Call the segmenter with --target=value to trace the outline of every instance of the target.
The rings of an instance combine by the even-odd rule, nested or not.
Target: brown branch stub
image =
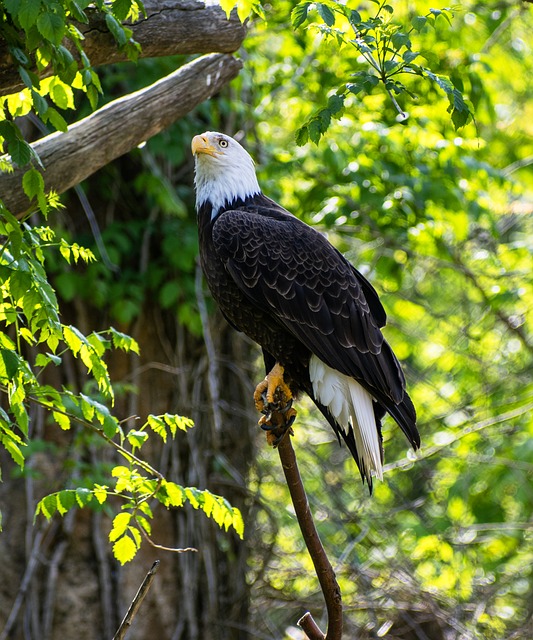
[[[300,627],[306,634],[310,640],[325,640],[326,637],[316,623],[313,618],[310,612],[306,612],[300,619],[297,623]]]
[[[246,30],[234,11],[228,18],[217,2],[210,0],[203,2],[196,0],[145,0],[146,18],[141,16],[139,20],[127,26],[133,30],[133,38],[142,46],[141,57],[157,57],[180,54],[205,53],[231,53],[239,48],[245,36]],[[104,16],[95,10],[88,9],[89,24],[76,24],[84,36],[83,48],[94,67],[127,60],[127,56],[119,50],[113,37],[106,26]],[[7,43],[0,41],[0,96],[11,94],[21,90],[24,86],[8,48]],[[41,78],[51,75],[51,70],[47,69],[40,73]],[[78,52],[71,47],[72,55],[79,58]],[[68,40],[63,42],[68,46]]]
[[[150,86],[109,103],[89,116],[71,126],[66,133],[56,132],[32,144],[44,167],[45,190],[61,193],[80,182],[111,161],[128,152],[164,129],[205,100],[210,98],[238,74],[242,66],[241,61],[228,54],[211,54],[193,60]],[[17,216],[26,212],[30,203],[22,189],[22,176],[28,168],[20,168],[9,174],[0,174],[0,197],[8,209]]]
[[[135,616],[143,600],[147,594],[155,577],[155,575],[159,567],[160,561],[156,560],[146,575],[131,603],[129,608],[116,633],[113,640],[123,640],[132,623]]]
[[[299,471],[295,454],[290,437],[292,432],[291,426],[295,416],[289,412],[290,405],[288,401],[283,401],[269,415],[266,424],[271,427],[266,439],[270,444],[274,441],[277,446],[282,466],[300,528],[318,578],[325,601],[328,615],[328,628],[325,636],[308,612],[297,622],[311,640],[341,640],[343,624],[342,595],[334,571],[324,549],[314,522],[303,483]],[[261,383],[256,390],[255,400],[257,405],[257,396],[261,394]],[[259,422],[265,424],[264,418]]]

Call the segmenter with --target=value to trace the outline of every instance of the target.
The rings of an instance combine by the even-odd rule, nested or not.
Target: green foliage
[[[328,129],[332,118],[342,117],[345,98],[351,94],[360,98],[372,94],[375,88],[380,87],[385,90],[397,112],[399,121],[404,121],[408,115],[398,101],[405,98],[418,99],[410,86],[399,80],[399,76],[417,76],[432,80],[448,97],[452,122],[456,130],[466,125],[473,117],[472,108],[450,78],[436,73],[430,69],[414,62],[419,58],[425,58],[432,64],[434,59],[429,53],[413,48],[413,37],[429,27],[436,29],[439,18],[452,25],[452,15],[449,9],[430,9],[426,15],[412,15],[410,26],[399,24],[395,18],[393,6],[384,2],[376,2],[373,15],[362,17],[359,11],[344,3],[330,0],[326,3],[300,2],[291,12],[292,25],[296,30],[308,22],[308,27],[318,32],[326,41],[333,40],[340,51],[346,68],[340,77],[348,75],[353,79],[335,88],[335,95],[329,98],[327,106],[321,109],[303,124],[296,132],[296,143],[301,146],[309,140],[317,144]],[[320,20],[313,20],[315,16]]]
[[[221,7],[226,13],[228,17],[234,8],[236,8],[239,19],[243,22],[251,16],[249,15],[255,14],[263,18],[264,18],[264,12],[260,0],[218,0]]]
[[[242,538],[242,518],[239,512],[219,496],[192,488],[184,488],[167,481],[152,467],[136,456],[149,437],[148,428],[166,441],[169,435],[173,438],[178,430],[186,430],[193,426],[190,419],[175,415],[149,416],[142,428],[125,433],[111,409],[114,399],[114,391],[104,358],[110,348],[118,348],[127,352],[140,353],[135,339],[113,328],[85,335],[74,326],[62,324],[55,292],[48,282],[44,266],[46,252],[55,248],[66,262],[95,261],[92,252],[75,243],[69,244],[63,239],[57,240],[54,232],[48,227],[31,227],[14,219],[5,209],[0,231],[6,238],[0,257],[1,292],[0,317],[4,330],[0,332],[0,391],[4,391],[9,403],[9,412],[0,409],[0,443],[18,466],[23,470],[25,463],[25,449],[29,441],[29,404],[34,403],[48,410],[55,423],[63,430],[71,429],[75,423],[100,436],[126,459],[130,466],[116,466],[110,472],[117,481],[113,490],[94,482],[89,486],[61,490],[46,497],[39,502],[36,513],[51,518],[56,512],[63,516],[70,508],[102,505],[110,495],[123,499],[123,512],[115,518],[110,536],[115,556],[122,564],[132,559],[139,548],[143,537],[150,540],[149,519],[153,516],[147,500],[157,500],[166,507],[183,506],[187,501],[227,530],[231,526]],[[60,366],[67,352],[84,364],[88,375],[94,382],[101,398],[64,389],[59,390],[39,382],[39,376],[47,366]],[[33,365],[25,355],[24,343],[39,348]],[[14,328],[15,340],[8,334]]]
[[[189,503],[194,509],[199,509],[219,526],[227,531],[232,528],[242,539],[244,528],[241,512],[232,506],[223,498],[208,491],[179,485],[168,481],[152,470],[152,478],[146,475],[146,464],[138,465],[138,461],[127,466],[115,466],[110,473],[115,480],[114,487],[95,483],[92,489],[81,487],[74,489],[66,489],[46,496],[37,504],[36,517],[41,514],[50,520],[56,512],[63,516],[71,509],[88,507],[97,508],[103,507],[109,499],[117,498],[123,503],[120,512],[114,517],[109,534],[109,540],[113,545],[114,556],[122,564],[131,561],[138,551],[144,539],[151,544],[155,544],[151,538],[151,521],[154,515],[149,502],[155,500],[167,508],[180,508]],[[167,420],[184,424],[186,419],[175,416],[167,416]],[[139,448],[146,440],[140,443],[131,439],[132,450]],[[183,550],[166,548],[170,552]],[[149,420],[155,417],[149,415]]]
[[[378,14],[391,33],[409,35],[410,48],[399,34],[381,62],[396,54],[400,65],[421,64],[436,76],[398,75],[409,92],[392,94],[410,117],[400,122],[378,73],[352,43],[327,30],[348,27],[346,13],[333,3],[322,3],[333,11],[335,19],[312,3],[276,5],[247,41],[248,71],[240,78],[243,94],[250,96],[250,113],[260,113],[260,120],[247,145],[260,161],[259,180],[265,193],[322,231],[375,284],[389,316],[386,336],[405,367],[408,388],[417,408],[423,447],[418,457],[407,451],[402,435],[389,421],[384,424],[385,482],[376,484],[372,499],[362,493],[355,466],[316,413],[299,404],[294,443],[313,512],[342,588],[347,636],[403,634],[408,616],[415,621],[409,633],[438,637],[448,632],[479,638],[525,637],[533,584],[530,515],[533,509],[531,478],[533,468],[531,302],[533,294],[531,245],[533,73],[532,11],[494,3],[469,3],[454,11],[452,30],[445,16],[428,12],[427,3],[390,3],[395,12]],[[281,636],[296,614],[287,610],[288,600],[321,607],[310,562],[293,519],[286,490],[280,484],[277,457],[264,454],[254,487],[264,507],[257,524],[262,545],[252,559],[251,574],[261,584],[260,612],[269,611],[267,625]],[[456,100],[456,87],[477,120],[463,127],[459,138],[446,110]],[[358,3],[356,21],[375,14],[381,3]],[[309,127],[312,121],[316,140],[323,125],[328,135],[299,149],[293,142],[313,141]],[[424,627],[424,616],[444,621],[438,632]],[[355,81],[369,82],[357,94],[343,89]],[[368,44],[376,60],[379,44]],[[291,15],[297,29],[286,29]],[[262,146],[253,149],[256,135]]]
[[[104,358],[112,348],[139,354],[139,347],[134,339],[113,327],[86,335],[76,327],[62,322],[56,293],[48,278],[49,266],[62,261],[71,268],[96,264],[94,252],[76,242],[69,242],[47,226],[34,227],[13,217],[0,201],[0,234],[3,238],[0,259],[0,390],[7,399],[7,410],[0,407],[0,443],[22,472],[34,443],[31,432],[31,406],[39,406],[48,412],[51,421],[64,431],[79,427],[103,440],[125,460],[127,466],[115,466],[109,471],[115,486],[98,483],[93,475],[82,476],[83,485],[75,488],[68,487],[47,496],[38,503],[36,513],[49,519],[56,514],[63,515],[73,508],[111,508],[106,503],[109,497],[123,501],[122,510],[113,521],[110,536],[116,558],[123,564],[136,555],[143,539],[154,545],[150,537],[150,520],[153,516],[149,501],[170,508],[190,504],[227,531],[230,527],[242,538],[244,525],[240,513],[221,497],[192,487],[183,487],[169,481],[138,455],[153,431],[164,441],[193,426],[190,419],[175,415],[149,416],[142,428],[125,430],[113,411],[115,393]],[[26,87],[20,93],[0,98],[0,142],[11,158],[1,157],[2,170],[9,171],[12,163],[22,166],[32,163],[22,177],[22,187],[30,203],[47,216],[49,208],[58,206],[55,194],[45,194],[40,161],[11,118],[27,115],[32,110],[45,122],[60,130],[66,130],[66,122],[56,109],[74,109],[74,89],[86,92],[93,109],[103,88],[83,49],[83,36],[74,23],[87,23],[89,12],[100,12],[120,48],[135,59],[139,47],[131,38],[131,30],[120,23],[124,20],[136,18],[143,7],[136,0],[117,0],[112,3],[60,2],[10,0],[0,7],[0,33],[8,42],[10,52],[19,64],[18,71]],[[86,370],[87,391],[83,392],[42,384],[40,378],[47,367],[63,367],[65,357],[77,359]],[[63,44],[66,37],[78,51],[81,61],[80,68]],[[56,75],[40,80],[39,73],[50,66]]]

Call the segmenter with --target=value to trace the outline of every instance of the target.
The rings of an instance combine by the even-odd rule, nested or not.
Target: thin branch
[[[132,623],[135,616],[142,602],[151,586],[160,563],[160,561],[156,560],[148,572],[131,603],[129,608],[116,633],[113,640],[123,640]]]
[[[102,428],[98,427],[93,424],[66,410],[54,407],[34,396],[28,395],[27,399],[49,410],[66,416],[70,419],[75,421],[97,434],[109,444],[129,462],[134,462],[145,471],[153,475],[160,482],[164,479],[161,473],[145,461],[139,458],[109,437],[104,432]],[[4,391],[7,395],[7,390],[0,386],[0,391]]]
[[[278,446],[279,455],[298,521],[302,534],[313,563],[325,600],[328,616],[328,627],[326,636],[322,633],[314,621],[310,613],[306,613],[298,623],[311,640],[341,640],[343,621],[342,614],[342,598],[339,586],[333,569],[322,544],[312,516],[304,486],[300,475],[294,450],[289,435],[285,435]]]
[[[149,536],[143,527],[139,526],[138,529],[148,544],[154,548],[161,550],[175,553],[198,552],[198,549],[191,547],[180,548],[174,547],[169,547],[155,543]]]

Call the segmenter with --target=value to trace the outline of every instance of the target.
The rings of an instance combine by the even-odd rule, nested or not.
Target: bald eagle
[[[420,445],[414,406],[405,388],[405,378],[399,363],[381,331],[386,322],[386,314],[374,288],[321,233],[306,224],[263,194],[257,181],[253,159],[235,139],[217,132],[206,132],[193,138],[192,149],[195,160],[195,187],[201,264],[211,293],[229,323],[261,346],[267,373],[264,386],[255,391],[256,404],[276,405],[274,390],[280,385],[285,385],[289,399],[302,391],[307,393],[335,431],[337,438],[345,441],[371,491],[373,477],[383,478],[382,417],[389,412],[416,450]]]

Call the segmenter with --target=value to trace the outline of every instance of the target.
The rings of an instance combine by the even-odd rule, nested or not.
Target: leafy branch
[[[231,506],[225,499],[206,490],[182,486],[167,480],[154,468],[134,453],[142,447],[149,438],[148,427],[166,443],[168,436],[175,437],[178,430],[186,431],[194,425],[190,419],[177,415],[165,414],[160,416],[150,415],[140,430],[131,430],[126,436],[104,405],[100,405],[81,394],[77,397],[65,391],[64,396],[73,404],[81,408],[84,418],[66,410],[58,409],[57,405],[32,396],[27,398],[53,412],[57,420],[60,414],[70,422],[74,421],[102,438],[129,462],[129,466],[115,466],[110,473],[115,480],[114,488],[94,483],[92,488],[82,487],[61,490],[44,497],[37,505],[35,516],[42,515],[49,519],[56,513],[64,516],[71,508],[95,507],[102,506],[110,498],[118,498],[124,502],[120,513],[115,516],[109,536],[115,557],[122,563],[132,560],[139,549],[143,538],[152,546],[169,551],[180,552],[195,550],[191,548],[183,549],[164,547],[151,540],[151,521],[153,514],[149,502],[154,500],[167,508],[182,507],[187,503],[200,510],[227,531],[231,526],[242,538],[243,530],[243,520],[239,510]],[[120,442],[116,442],[110,435],[110,422],[115,428],[115,435],[119,436]],[[88,419],[96,420],[96,425]]]
[[[364,61],[364,69],[351,73],[351,80],[340,85],[328,99],[328,104],[310,117],[296,132],[296,141],[299,146],[310,140],[317,144],[329,127],[332,119],[341,117],[344,111],[345,101],[349,95],[361,96],[371,94],[377,86],[382,86],[398,114],[397,118],[400,122],[408,119],[408,113],[400,106],[399,97],[415,99],[416,95],[397,77],[401,75],[414,75],[431,80],[444,92],[449,102],[448,111],[455,129],[461,128],[473,119],[473,110],[460,91],[447,76],[443,76],[415,62],[423,54],[413,48],[412,35],[436,27],[438,19],[445,19],[451,26],[452,14],[449,9],[430,9],[427,14],[414,16],[409,27],[393,22],[394,7],[385,1],[371,0],[377,7],[375,15],[364,18],[358,10],[336,0],[328,0],[324,2],[301,2],[291,11],[292,26],[297,29],[305,24],[323,35],[326,40],[333,40],[339,48],[346,47],[355,51],[356,55]]]
[[[24,166],[31,162],[38,165],[39,161],[13,119],[25,115],[32,109],[44,124],[49,124],[59,131],[67,131],[67,123],[59,110],[74,109],[73,88],[86,94],[92,109],[96,108],[102,89],[98,75],[83,47],[84,36],[78,27],[89,22],[89,11],[97,11],[103,15],[106,27],[112,35],[118,48],[133,60],[137,59],[140,49],[139,44],[132,37],[132,30],[121,23],[127,19],[134,20],[145,12],[142,0],[117,0],[109,4],[103,0],[57,0],[52,3],[42,0],[6,0],[0,7],[0,35],[5,41],[25,88],[15,95],[3,97],[0,101],[0,141],[16,166]],[[53,69],[53,77],[41,79],[39,74],[48,69]]]
[[[208,491],[179,485],[166,479],[138,454],[153,433],[164,442],[193,427],[192,419],[173,414],[149,415],[142,427],[124,432],[122,425],[109,408],[114,402],[114,390],[104,358],[107,351],[117,349],[139,354],[138,344],[133,338],[113,328],[85,335],[74,326],[61,324],[55,293],[46,278],[44,270],[45,252],[56,249],[67,263],[94,260],[92,253],[79,245],[55,240],[55,234],[47,227],[32,228],[17,221],[6,211],[0,229],[6,240],[0,251],[0,320],[7,331],[0,331],[0,390],[8,398],[9,412],[0,407],[0,443],[22,471],[25,467],[30,421],[28,406],[33,403],[46,409],[55,423],[63,430],[70,430],[75,423],[101,438],[126,460],[127,465],[117,465],[111,471],[112,482],[100,485],[87,477],[83,486],[62,489],[43,498],[37,505],[35,516],[42,515],[49,519],[56,513],[64,515],[74,508],[100,508],[111,499],[122,501],[121,511],[114,518],[109,536],[115,556],[121,563],[131,561],[144,540],[153,546],[161,548],[151,537],[152,502],[168,507],[182,507],[187,503],[202,512],[227,531],[231,526],[242,538],[243,524],[241,513],[223,498]],[[60,390],[39,381],[46,367],[59,367],[67,353],[84,363],[89,381],[95,384],[99,395]],[[39,348],[31,363],[25,356],[26,345]],[[15,329],[16,339],[10,338],[11,328]]]

